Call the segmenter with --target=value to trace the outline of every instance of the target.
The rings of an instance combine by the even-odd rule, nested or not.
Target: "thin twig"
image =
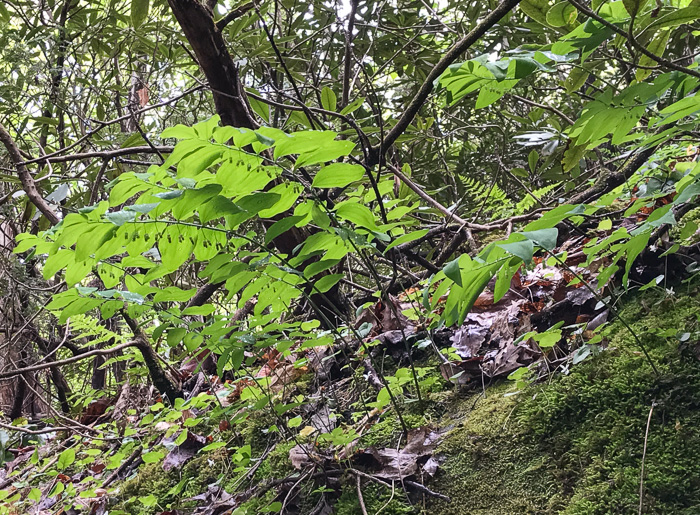
[[[18,176],[22,184],[23,188],[29,199],[44,216],[50,221],[52,225],[56,225],[60,220],[48,203],[42,196],[20,153],[19,149],[7,130],[1,123],[0,125],[0,140],[6,148],[10,159],[16,168]]]
[[[358,497],[359,504],[363,515],[368,515],[361,489],[361,477],[360,475],[356,475],[356,486]]]
[[[616,25],[606,20],[587,7],[575,0],[569,0],[569,3],[582,13],[600,23],[622,37],[626,38],[635,49],[656,62],[661,66],[665,68],[681,72],[700,79],[700,73],[696,70],[684,67],[651,52],[636,40],[631,33],[620,28]]]
[[[368,162],[368,166],[373,166],[382,160],[383,155],[408,127],[433,90],[435,80],[439,78],[447,68],[475,43],[480,40],[483,35],[519,4],[521,0],[504,0],[494,9],[471,31],[463,38],[452,46],[446,54],[430,72],[421,86],[419,90],[395,125],[383,139],[379,145],[373,148],[372,160]]]
[[[656,405],[656,402],[652,402],[649,412],[645,433],[644,439],[643,452],[641,464],[640,484],[639,497],[639,507],[638,514],[642,515],[643,511],[643,496],[644,474],[644,469],[646,453],[647,449],[648,437],[650,426],[653,410]]]
[[[88,357],[100,355],[108,355],[113,353],[130,347],[134,347],[138,345],[138,341],[132,341],[106,349],[95,349],[76,356],[65,359],[17,369],[0,373],[0,379],[4,379],[17,376],[29,372],[33,372],[56,366],[62,366],[80,361]]]

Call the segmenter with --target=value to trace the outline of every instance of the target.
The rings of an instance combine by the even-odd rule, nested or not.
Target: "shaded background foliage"
[[[661,234],[692,207],[700,190],[696,183],[696,32],[700,11],[695,1],[553,2],[534,0],[494,2],[348,1],[242,3],[188,0],[17,1],[0,4],[0,135],[8,154],[0,154],[0,303],[1,344],[7,348],[1,371],[0,405],[10,419],[51,417],[76,429],[94,423],[127,385],[149,381],[171,402],[194,388],[197,371],[249,381],[249,392],[258,392],[252,365],[284,385],[300,366],[280,366],[294,345],[327,346],[339,357],[337,369],[315,368],[318,383],[352,375],[343,365],[360,362],[378,393],[366,406],[384,409],[405,393],[416,402],[440,380],[415,364],[405,330],[410,324],[433,331],[461,324],[487,285],[498,299],[517,286],[520,265],[530,266],[537,248],[566,262],[565,248],[596,275],[586,277],[601,289],[590,296],[607,307],[618,285],[647,284],[652,267],[631,268],[648,244],[673,247]],[[398,373],[372,375],[371,353],[365,346],[370,329],[407,346]],[[245,167],[271,176],[243,197]],[[340,447],[354,441],[354,430],[324,433],[326,441]],[[54,357],[73,360],[35,375],[33,365]],[[382,320],[367,327],[355,320],[364,308]],[[242,386],[237,399],[263,409]],[[121,237],[125,252],[104,250]],[[698,229],[693,221],[681,234],[684,241]],[[223,181],[229,163],[238,175]],[[283,210],[278,191],[292,199]],[[324,261],[323,251],[339,255],[333,262]]]

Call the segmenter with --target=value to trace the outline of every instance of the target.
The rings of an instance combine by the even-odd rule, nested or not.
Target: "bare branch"
[[[107,160],[127,155],[138,154],[172,153],[174,147],[170,146],[141,146],[137,147],[131,147],[90,152],[51,157],[47,156],[32,160],[32,162],[46,162],[57,163],[84,160],[85,159],[100,159]],[[29,163],[28,161],[22,164]]]
[[[47,202],[41,195],[32,176],[26,167],[24,161],[16,144],[4,126],[0,123],[0,139],[6,148],[8,152],[10,159],[15,166],[24,190],[29,199],[50,222],[55,226],[60,220],[56,213],[53,211]]]
[[[455,44],[430,72],[417,93],[393,128],[388,133],[380,144],[372,149],[371,158],[367,166],[373,166],[379,163],[387,150],[405,131],[427,99],[433,88],[434,81],[440,77],[443,72],[490,29],[516,6],[520,3],[521,0],[503,0],[489,15],[462,39]]]
[[[6,379],[30,372],[34,372],[57,366],[61,366],[71,364],[82,360],[89,357],[96,356],[109,355],[121,350],[131,347],[136,347],[140,343],[137,341],[131,341],[105,349],[96,349],[62,360],[54,361],[17,369],[0,373],[0,379]]]
[[[222,31],[228,24],[247,13],[249,11],[255,6],[254,2],[249,2],[233,10],[228,13],[222,18],[216,22],[216,26],[219,31]]]
[[[665,68],[681,72],[700,79],[700,72],[694,69],[687,68],[677,64],[673,61],[668,60],[649,51],[645,46],[641,44],[634,38],[632,33],[628,32],[609,22],[587,7],[574,0],[568,1],[578,10],[590,18],[595,20],[619,35],[627,39],[633,47],[641,53],[655,61],[661,66]]]

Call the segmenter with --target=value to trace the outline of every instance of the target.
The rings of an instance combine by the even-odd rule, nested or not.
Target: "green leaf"
[[[179,179],[186,178],[196,178],[199,174],[210,166],[216,161],[221,158],[224,148],[221,146],[210,144],[212,145],[205,145],[191,153],[184,158],[180,162],[177,167],[177,176]],[[178,145],[184,144],[180,142]]]
[[[164,457],[164,453],[159,451],[153,451],[142,454],[142,458],[145,464],[155,463],[161,461]]]
[[[38,488],[32,488],[30,492],[27,496],[27,499],[33,501],[37,503],[41,500],[42,494],[41,490]]]
[[[521,266],[519,262],[516,266],[504,266],[499,270],[496,282],[494,288],[494,303],[496,303],[503,298],[510,288],[512,278]]]
[[[121,145],[121,148],[126,148],[138,146],[145,144],[146,142],[141,134],[137,132],[128,137]]]
[[[548,24],[554,27],[560,27],[573,24],[576,20],[578,13],[577,9],[567,1],[563,1],[555,4],[552,8],[547,11],[546,20]]]
[[[314,283],[314,288],[323,294],[329,290],[342,279],[344,278],[344,274],[331,274],[322,277]]]
[[[539,159],[539,155],[537,151],[533,150],[529,153],[528,158],[528,164],[530,169],[533,173],[536,172],[536,167]]]
[[[192,298],[196,293],[196,288],[184,290],[174,286],[171,286],[159,291],[153,298],[153,302],[163,302],[167,301],[172,302],[185,302]]]
[[[193,128],[182,124],[178,124],[174,126],[166,128],[161,134],[161,138],[174,138],[182,140],[196,138],[197,135]]]
[[[156,506],[158,503],[158,499],[155,495],[151,494],[147,496],[138,497],[139,502],[145,506],[150,507]]]
[[[335,160],[340,157],[349,155],[356,145],[349,140],[333,140],[311,152],[307,152],[300,155],[295,164],[296,168]]]
[[[52,489],[48,495],[48,497],[56,497],[63,493],[65,489],[65,485],[62,481],[58,481]]]
[[[564,86],[568,95],[579,89],[584,85],[590,74],[590,70],[579,66],[575,66],[577,67],[572,67],[567,78],[564,82]]]
[[[127,302],[134,303],[139,305],[143,304],[145,300],[143,296],[137,293],[129,291],[119,291],[120,296]]]
[[[103,216],[110,222],[117,226],[121,226],[129,222],[133,222],[136,218],[138,213],[136,211],[128,210],[124,210],[120,211],[107,213]]]
[[[70,264],[66,267],[65,280],[68,286],[72,286],[86,278],[91,271],[95,261],[94,259],[88,259],[84,261],[76,261]]]
[[[187,329],[183,328],[170,328],[167,333],[167,336],[166,340],[169,347],[173,348],[179,344],[185,336]]]
[[[443,270],[446,276],[459,286],[462,286],[462,282],[460,264],[459,265],[460,258],[458,258],[446,264]]]
[[[137,28],[147,19],[149,11],[149,0],[131,0],[131,22],[133,27]]]
[[[350,114],[355,111],[360,107],[361,107],[364,102],[365,98],[364,97],[360,97],[351,102],[341,110],[340,114],[345,115]]]
[[[670,37],[671,31],[669,30],[664,30],[652,40],[647,47],[648,51],[657,56],[662,57],[666,49]],[[635,71],[635,79],[640,82],[646,79],[651,74],[652,70],[639,68]],[[656,61],[650,57],[642,53],[639,59],[639,65],[649,67],[657,65]]]
[[[397,238],[388,245],[387,246],[384,252],[385,253],[391,249],[399,245],[417,240],[425,236],[429,231],[428,229],[422,229],[409,233],[405,234]]]
[[[214,312],[216,308],[211,304],[205,304],[201,306],[192,306],[187,308],[182,311],[182,315],[187,315],[191,316],[196,315],[207,316]]]
[[[550,228],[533,231],[529,231],[517,233],[536,243],[543,248],[550,251],[555,249],[558,235],[558,229],[554,228]]]
[[[531,262],[534,252],[533,240],[527,239],[526,240],[515,242],[499,244],[497,246],[509,253],[521,259],[525,263],[527,264]]]
[[[60,470],[65,470],[72,465],[75,461],[75,448],[68,448],[63,451],[59,456],[57,464],[57,468]]]
[[[691,5],[691,6],[673,11],[662,16],[646,27],[645,31],[662,28],[671,28],[685,24],[689,24],[700,18],[700,7],[696,5]]]
[[[624,248],[626,255],[625,272],[623,276],[623,284],[627,287],[629,274],[636,259],[646,247],[652,232],[646,232],[635,236],[628,241]]]
[[[286,217],[274,223],[267,231],[265,235],[265,244],[268,244],[274,239],[278,236],[289,230],[299,222],[307,217],[303,215],[297,215],[293,216]]]
[[[200,452],[207,452],[215,450],[222,448],[226,446],[226,442],[214,442],[204,446],[201,450],[200,448]]]
[[[626,10],[632,17],[636,17],[639,12],[644,6],[647,2],[647,0],[622,0],[624,6]]]
[[[336,95],[333,90],[328,87],[324,87],[321,92],[321,99],[322,107],[326,110],[331,111],[335,111],[337,106],[337,99]]]
[[[548,25],[547,18],[547,13],[549,9],[549,4],[547,0],[522,0],[519,7],[524,13],[535,21],[546,26]]]
[[[573,142],[569,142],[565,151],[564,156],[562,160],[562,164],[564,171],[569,171],[576,166],[585,154],[587,145],[577,145]]]
[[[609,217],[600,221],[598,226],[596,230],[601,231],[607,231],[611,229],[612,227],[612,221]]]
[[[312,187],[323,188],[344,187],[353,182],[360,180],[364,175],[364,168],[360,165],[345,163],[334,163],[320,169],[313,180]]]
[[[336,208],[336,212],[340,217],[357,225],[373,230],[378,230],[374,216],[368,207],[354,202],[349,201],[340,205]]]
[[[541,348],[549,348],[553,347],[561,340],[562,336],[562,331],[559,329],[550,329],[548,331],[534,335],[532,338],[536,341]]]
[[[68,249],[62,249],[57,252],[49,256],[44,265],[42,273],[43,277],[47,280],[55,275],[60,270],[64,268],[74,261],[74,252]]]

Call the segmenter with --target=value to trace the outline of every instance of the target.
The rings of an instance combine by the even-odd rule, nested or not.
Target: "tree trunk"
[[[221,116],[222,124],[253,129],[258,128],[250,109],[239,76],[239,72],[228,51],[222,34],[215,25],[212,11],[197,0],[168,0],[171,9],[193,49],[200,66],[206,77],[212,92],[217,112]]]
[[[223,124],[252,129],[258,128],[241,83],[238,69],[226,47],[225,41],[221,32],[216,26],[211,9],[197,0],[168,0],[171,9],[193,49],[199,64],[209,83],[217,111]],[[326,326],[326,319],[336,324],[338,310],[343,311],[343,303],[338,287],[336,286],[324,294],[313,294],[311,299],[317,310],[322,323]],[[291,256],[294,249],[304,242],[307,236],[303,230],[294,227],[275,238],[272,242],[276,249],[283,253]],[[217,290],[220,285],[207,285],[199,296],[203,304]],[[283,213],[274,219],[278,220],[288,215]]]

